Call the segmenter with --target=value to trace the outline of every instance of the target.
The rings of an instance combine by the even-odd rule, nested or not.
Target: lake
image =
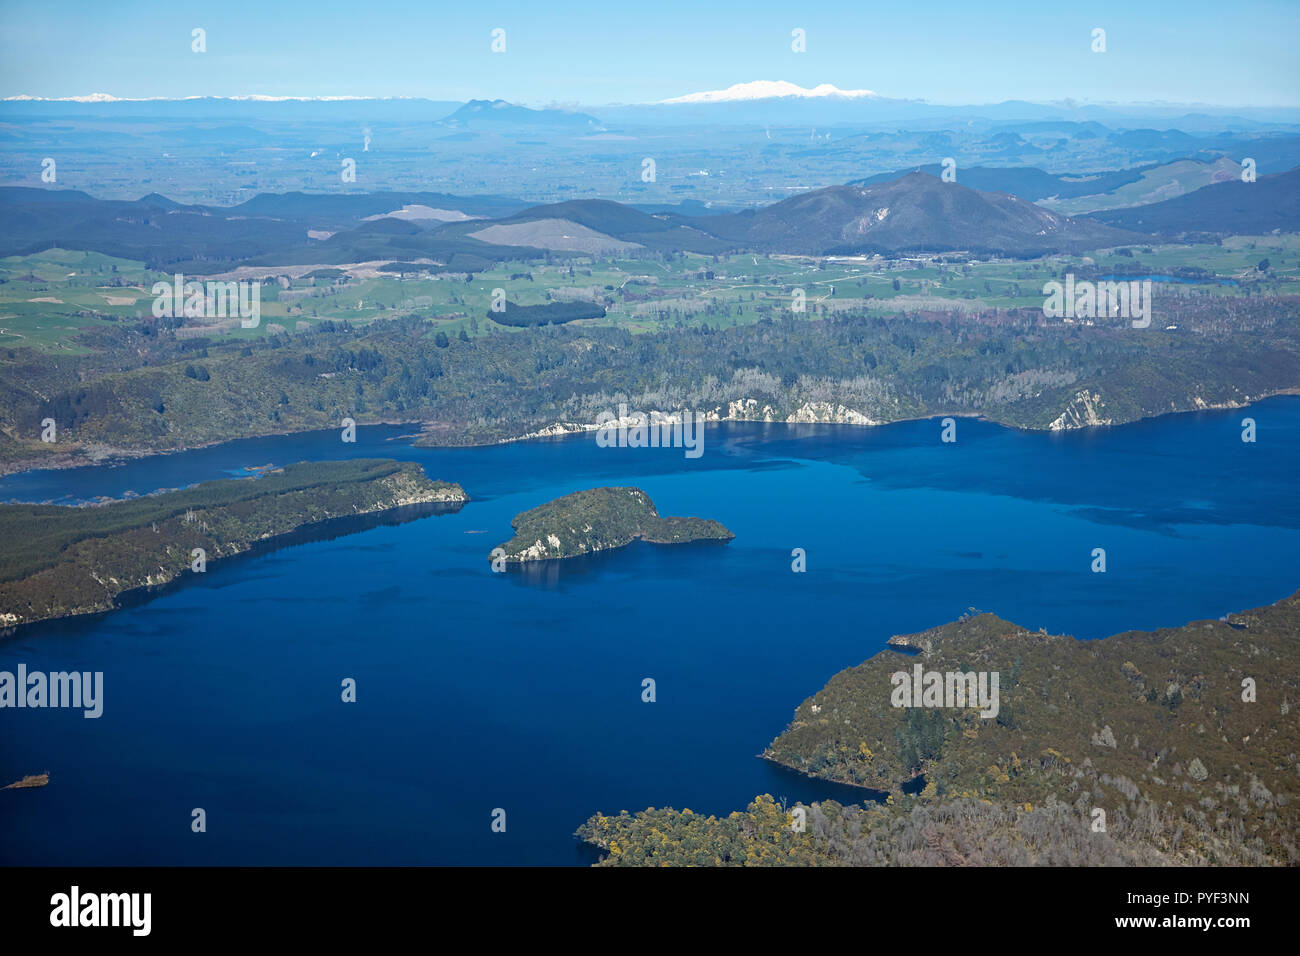
[[[353,445],[332,432],[249,440],[108,467],[18,474],[0,480],[0,500],[77,501],[151,491],[309,458],[392,457],[420,462],[431,477],[460,482],[474,500],[459,511],[223,562],[154,599],[97,618],[38,626],[0,642],[0,669],[103,671],[104,716],[87,720],[76,710],[0,710],[0,784],[49,770],[49,787],[0,794],[5,823],[0,862],[63,864],[584,864],[594,858],[571,835],[589,814],[667,805],[726,814],[764,792],[795,799],[863,800],[865,793],[800,777],[755,757],[836,671],[876,654],[890,636],[946,623],[974,607],[1027,626],[1092,639],[1128,629],[1170,626],[1271,603],[1300,588],[1300,398],[1275,398],[1243,410],[1174,415],[1115,428],[1056,433],[1024,432],[961,418],[955,444],[941,444],[938,419],[878,427],[723,424],[706,429],[703,457],[688,460],[680,449],[598,448],[593,434],[473,449],[415,449],[401,426],[360,427]],[[633,546],[569,563],[494,575],[487,558],[517,513],[570,491],[602,485],[639,485],[665,514],[717,518],[737,535],[729,545]],[[1241,418],[1257,421],[1258,441],[1241,442]],[[1106,549],[1107,573],[1091,573],[1093,548]],[[190,832],[192,809],[206,810],[207,832]],[[792,549],[806,550],[807,572],[791,572]],[[357,702],[340,701],[343,679],[356,680]],[[641,701],[644,677],[656,680],[657,701]],[[491,832],[494,809],[506,810],[506,833]]]
[[[1123,282],[1150,281],[1160,283],[1199,285],[1211,284],[1229,286],[1239,286],[1238,280],[1229,278],[1209,277],[1189,277],[1158,274],[1143,274],[1141,275],[1104,275],[1100,277],[1101,281],[1112,282],[1116,281]]]

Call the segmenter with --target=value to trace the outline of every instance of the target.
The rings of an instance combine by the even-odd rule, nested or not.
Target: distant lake
[[[1215,284],[1229,286],[1236,286],[1240,283],[1235,279],[1214,277],[1210,278],[1193,278],[1177,276],[1154,274],[1146,275],[1108,275],[1100,277],[1101,281],[1142,281],[1147,280],[1158,283],[1196,284]]]
[[[0,784],[49,770],[53,782],[43,789],[0,793],[0,864],[581,864],[592,860],[571,835],[589,814],[667,805],[725,815],[764,792],[793,799],[862,799],[864,794],[781,771],[755,757],[830,676],[877,653],[889,636],[944,624],[975,606],[1025,626],[1092,639],[1129,629],[1171,626],[1271,603],[1300,589],[1300,399],[1278,397],[1245,410],[1175,415],[1116,428],[1057,433],[1024,432],[962,418],[956,444],[941,444],[937,419],[878,427],[725,424],[707,430],[703,458],[686,460],[680,449],[599,449],[592,434],[475,449],[413,449],[402,427],[359,428],[354,446],[332,432],[243,441],[104,468],[25,473],[0,479],[0,499],[73,501],[157,490],[304,459],[391,457],[420,462],[431,477],[460,482],[474,499],[460,511],[216,564],[181,588],[97,619],[44,626],[0,642],[0,669],[104,671],[104,712],[0,710]],[[574,563],[493,575],[487,557],[518,512],[570,491],[601,485],[640,485],[665,514],[715,517],[737,534],[732,544],[670,547],[641,544]],[[1091,550],[1106,548],[1108,573],[1091,574]],[[791,549],[806,549],[807,573],[791,573]],[[1242,443],[1240,420],[1256,419],[1258,442]],[[358,702],[340,702],[340,682],[356,679]],[[194,807],[207,811],[207,833],[190,832]],[[493,809],[507,810],[507,832],[490,832]],[[657,702],[641,702],[642,678],[656,680]]]

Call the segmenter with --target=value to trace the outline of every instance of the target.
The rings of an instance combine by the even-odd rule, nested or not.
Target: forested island
[[[202,573],[209,562],[243,553],[293,534],[334,527],[344,519],[413,516],[459,507],[469,498],[458,484],[430,480],[418,464],[361,458],[352,461],[304,462],[266,471],[259,478],[214,480],[185,489],[93,506],[0,504],[0,630],[40,621],[112,610],[127,592],[162,587],[189,573]]]
[[[1300,690],[1300,596],[1299,592],[1269,607],[1153,632],[1129,632],[1089,642],[1023,629],[989,614],[976,614],[932,630],[890,641],[893,648],[841,673],[797,708],[791,723],[762,756],[813,777],[887,791],[886,802],[864,809],[827,801],[804,808],[805,829],[796,833],[794,810],[761,795],[746,809],[721,819],[668,809],[591,817],[577,835],[609,852],[601,864],[727,865],[1104,865],[1294,865],[1298,862],[1295,741]],[[976,707],[891,707],[894,673],[910,674],[919,662],[926,672],[998,672],[1001,679],[997,718],[982,718]],[[918,794],[903,791],[908,782],[925,783]]]
[[[625,546],[638,538],[652,543],[673,544],[705,540],[728,542],[735,536],[717,521],[692,517],[660,517],[650,497],[639,488],[605,487],[575,492],[519,514],[511,522],[516,535],[493,551],[494,557],[503,554],[507,564],[572,557]]]

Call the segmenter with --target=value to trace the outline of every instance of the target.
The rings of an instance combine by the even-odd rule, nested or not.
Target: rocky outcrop
[[[1103,416],[1104,405],[1099,394],[1087,389],[1080,389],[1058,418],[1048,425],[1050,430],[1055,431],[1100,425],[1112,424],[1111,418]]]
[[[6,790],[34,788],[42,787],[48,785],[49,781],[49,773],[42,773],[44,774],[26,775],[20,780],[1,788]]]
[[[731,400],[725,407],[720,406],[698,413],[697,420],[716,423],[727,421],[802,424],[848,424],[864,426],[885,424],[844,405],[825,401],[805,402],[788,414],[769,403],[761,403],[755,398]],[[606,425],[613,427],[634,427],[646,420],[651,424],[681,422],[682,412],[667,412],[653,409],[645,413],[631,413],[621,418],[613,418]],[[519,440],[544,437],[554,437],[596,430],[602,426],[594,423],[556,422],[541,429],[519,436]]]

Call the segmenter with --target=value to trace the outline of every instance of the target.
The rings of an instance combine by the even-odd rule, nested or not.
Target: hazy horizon
[[[512,99],[487,93],[463,98],[400,94],[367,96],[342,93],[308,94],[277,94],[255,93],[238,94],[204,93],[179,96],[121,96],[102,90],[64,96],[46,96],[28,93],[11,94],[0,97],[0,102],[78,103],[85,105],[143,102],[183,102],[197,100],[226,100],[234,102],[347,102],[394,101],[463,103],[472,101],[505,102],[534,109],[556,109],[567,110],[672,105],[701,105],[673,102],[677,98],[695,94],[720,92],[728,87],[713,90],[693,89],[673,97],[658,100],[609,102]],[[1022,102],[1031,105],[1064,109],[1101,108],[1128,108],[1205,110],[1220,111],[1235,110],[1300,109],[1300,102],[1272,104],[1247,103],[1211,103],[1199,101],[1141,100],[1030,99],[1015,97],[983,101],[942,102],[909,96],[886,96],[875,91],[871,99],[955,109],[970,109]],[[797,98],[846,100],[858,98],[847,94],[851,92],[838,88],[836,93],[815,97],[801,95]],[[739,81],[728,86],[781,81]]]
[[[514,3],[483,10],[432,10],[408,0],[380,0],[363,10],[335,2],[268,6],[241,0],[195,12],[148,0],[99,9],[57,0],[51,3],[11,3],[1,16],[10,28],[0,33],[0,95],[57,98],[105,92],[128,99],[219,95],[405,97],[460,101],[490,96],[522,103],[642,104],[759,79],[783,79],[808,88],[826,82],[842,89],[869,89],[889,99],[920,99],[941,106],[1009,101],[1284,106],[1295,106],[1300,57],[1289,38],[1300,33],[1300,7],[1275,0],[1249,0],[1226,14],[1207,2],[1097,3],[1085,11],[1050,11],[1013,2],[975,8],[946,0],[928,6],[922,31],[914,14],[901,10],[815,10],[762,1],[700,9],[679,0],[666,0],[649,12],[575,1],[542,9]],[[1095,29],[1106,30],[1106,52],[1092,51]],[[193,30],[204,30],[204,53],[192,51]],[[492,52],[493,30],[504,30],[504,52]],[[804,53],[792,50],[793,31],[803,30]]]

